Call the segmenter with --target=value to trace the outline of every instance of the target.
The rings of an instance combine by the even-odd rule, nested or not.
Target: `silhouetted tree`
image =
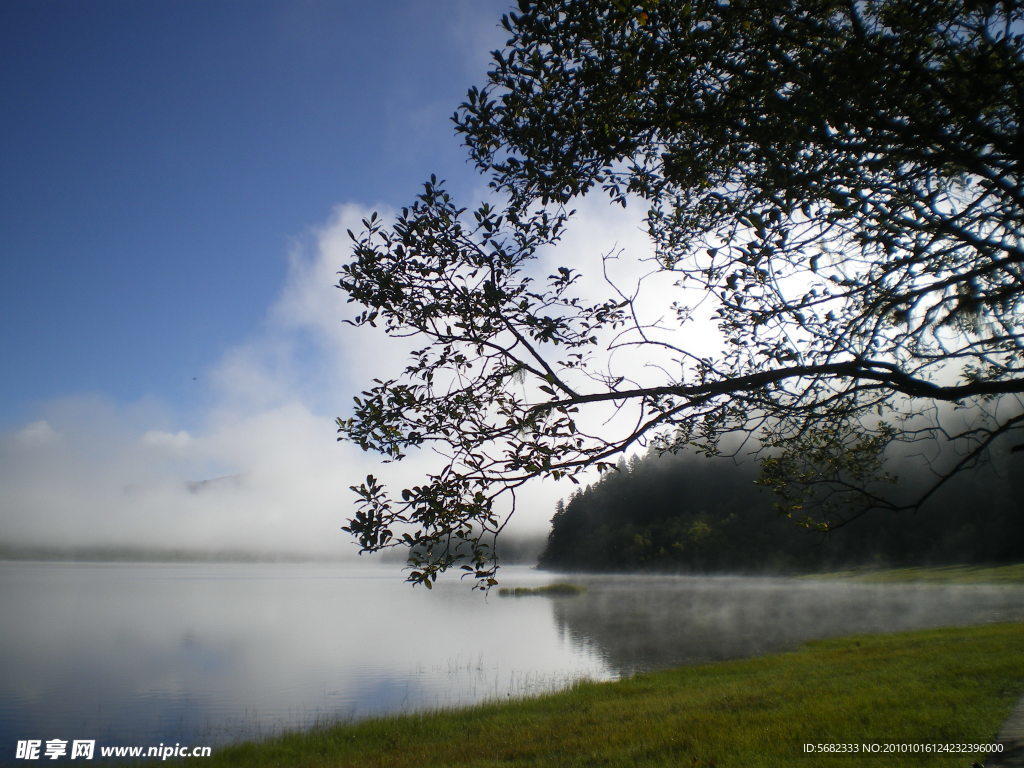
[[[413,549],[411,580],[428,584],[461,557],[484,584],[494,580],[490,540],[504,525],[507,510],[495,503],[535,477],[574,478],[644,440],[670,451],[688,445],[715,454],[725,433],[746,432],[765,448],[762,481],[779,492],[783,511],[810,526],[831,527],[870,507],[909,508],[984,457],[995,441],[1019,429],[1024,415],[1000,400],[1024,393],[1020,304],[1024,287],[1022,156],[1024,13],[1020,2],[993,0],[689,0],[525,0],[501,21],[511,38],[495,56],[485,87],[472,89],[453,119],[471,157],[494,191],[494,199],[471,210],[458,204],[434,177],[392,225],[371,216],[354,239],[353,260],[342,267],[339,286],[364,309],[353,320],[422,340],[402,376],[376,383],[356,399],[354,414],[337,422],[342,437],[396,460],[413,447],[435,445],[446,459],[442,469],[393,499],[373,476],[357,489],[360,505],[346,527],[367,551],[401,544]],[[658,269],[675,277],[685,291],[668,311],[677,333],[643,325],[634,311],[644,298],[621,290],[595,301],[576,292],[579,273],[565,266],[538,267],[538,253],[558,242],[573,215],[571,201],[596,189],[618,204],[644,204]],[[943,433],[961,452],[916,499],[893,503],[876,483],[888,445]],[[608,364],[602,353],[625,344],[645,351],[664,376],[654,382]],[[718,355],[699,354],[687,343],[698,320],[695,291],[726,342]],[[610,405],[631,413],[629,428],[588,430],[586,413]],[[944,403],[977,408],[971,424],[952,432],[938,416]]]

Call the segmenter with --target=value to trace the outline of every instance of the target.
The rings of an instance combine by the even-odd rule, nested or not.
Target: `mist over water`
[[[581,597],[511,599],[472,591],[464,580],[441,580],[432,592],[408,586],[397,567],[312,564],[173,564],[0,562],[0,608],[6,624],[0,639],[0,762],[12,762],[17,739],[96,739],[98,744],[218,744],[332,720],[442,707],[535,694],[560,688],[580,678],[611,679],[639,671],[795,649],[809,638],[1024,619],[1024,588],[866,585],[779,579],[612,576],[572,577],[588,587]],[[504,585],[537,585],[559,580],[559,575],[508,567],[502,571]]]
[[[865,584],[781,578],[717,577],[597,576],[573,579],[589,589],[582,599],[551,602],[558,630],[578,645],[598,648],[611,673],[620,676],[662,668],[762,655],[792,650],[809,640],[854,634],[866,634],[1020,620],[1024,619],[1024,589],[1018,587],[980,586]]]

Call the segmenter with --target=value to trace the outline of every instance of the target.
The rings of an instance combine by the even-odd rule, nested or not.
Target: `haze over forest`
[[[757,484],[757,466],[749,459],[744,463],[682,455],[650,456],[620,462],[617,469],[558,505],[547,546],[540,559],[542,567],[558,570],[611,571],[678,571],[696,573],[786,573],[861,566],[890,567],[927,564],[1020,562],[1024,557],[1024,520],[1020,513],[1020,500],[1024,495],[1024,476],[1015,469],[1018,457],[1004,454],[985,466],[942,487],[917,511],[872,510],[826,532],[802,526],[776,509],[776,496]],[[899,479],[883,491],[898,499],[917,499],[937,480],[933,470],[943,459],[934,455],[930,464],[921,457],[891,462],[886,468]],[[817,510],[807,509],[806,514],[814,518]]]

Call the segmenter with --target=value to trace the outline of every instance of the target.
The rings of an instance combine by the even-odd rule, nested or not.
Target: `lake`
[[[132,564],[1,562],[0,567],[0,687],[0,741],[6,762],[20,739],[95,739],[98,744],[219,744],[337,719],[356,719],[379,713],[414,711],[538,693],[563,687],[580,678],[607,680],[652,669],[790,650],[811,639],[838,635],[1024,619],[1024,589],[1018,587],[867,585],[776,578],[616,576],[572,577],[588,588],[583,596],[506,598],[471,590],[469,581],[441,580],[432,592],[405,584],[398,566],[311,564]],[[500,576],[506,585],[540,585],[563,577],[522,568],[504,568]]]

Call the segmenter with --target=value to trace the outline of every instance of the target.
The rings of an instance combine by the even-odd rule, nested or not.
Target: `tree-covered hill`
[[[1012,458],[994,462],[990,469],[948,485],[917,513],[874,512],[855,519],[827,533],[801,527],[775,509],[775,496],[757,484],[756,464],[689,456],[652,454],[619,463],[618,468],[558,505],[540,566],[552,569],[600,571],[655,570],[706,572],[789,572],[848,565],[1024,561],[1024,478],[1012,472]],[[928,480],[929,468],[923,463],[907,462],[899,468],[897,488],[907,494]]]

